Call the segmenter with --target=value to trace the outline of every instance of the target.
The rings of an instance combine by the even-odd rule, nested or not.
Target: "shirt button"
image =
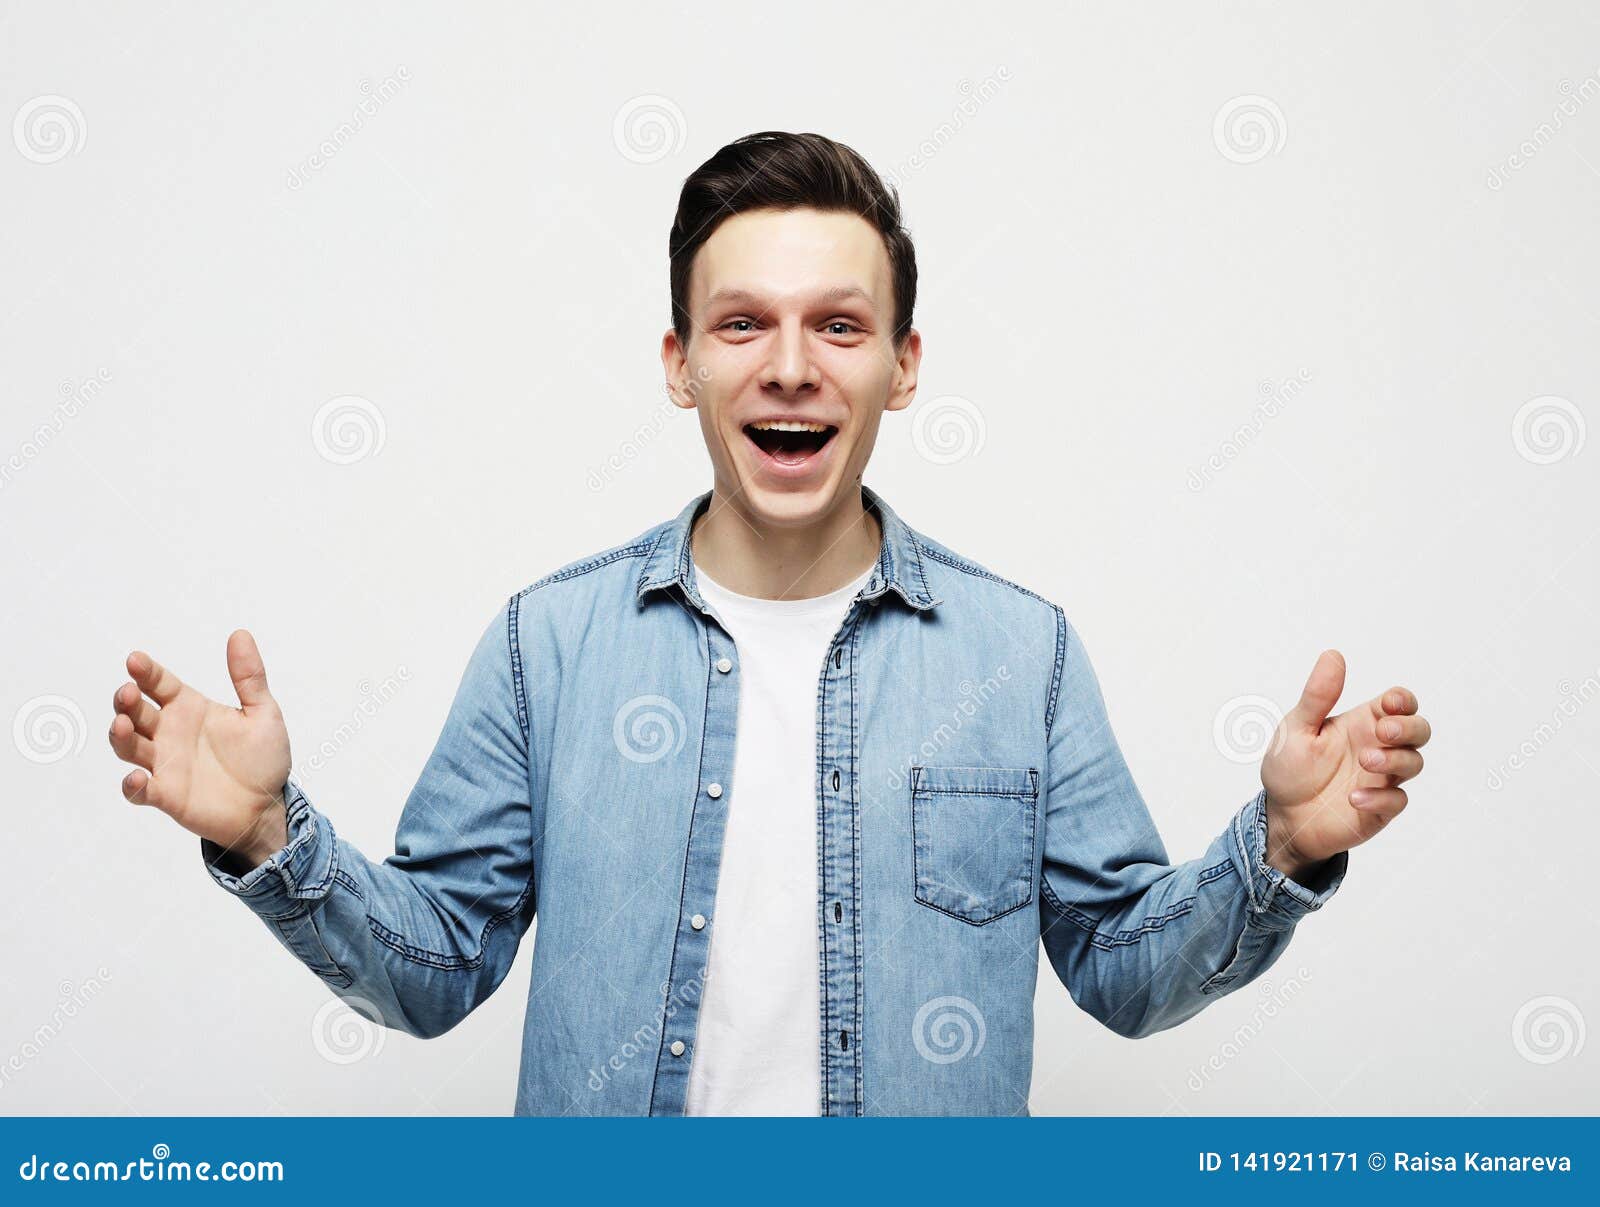
[[[670,1049],[671,1053],[675,1056],[681,1056],[685,1050],[685,1044],[680,1040],[671,1042]]]
[[[691,925],[694,930],[698,931],[704,928],[706,920],[703,914],[695,913],[691,919]]]
[[[706,790],[708,795],[713,799],[720,798],[723,792],[722,786],[718,783],[713,782],[709,784]]]
[[[727,673],[731,671],[733,665],[730,659],[723,657],[716,662],[716,669],[721,673]]]

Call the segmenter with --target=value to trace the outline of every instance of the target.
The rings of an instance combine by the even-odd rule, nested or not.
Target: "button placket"
[[[706,910],[714,904],[720,870],[736,735],[739,686],[735,672],[737,653],[731,636],[715,622],[703,625],[706,661],[705,723],[697,767],[691,763],[694,787],[692,811],[686,821],[687,844],[680,897],[680,920],[664,993],[661,1038],[649,1109],[651,1115],[683,1115],[687,1101],[691,1051],[708,971],[710,932]]]
[[[862,1065],[860,1035],[860,939],[852,911],[850,925],[845,924],[844,901],[856,902],[860,862],[853,785],[857,765],[850,724],[850,668],[844,666],[857,624],[863,623],[865,611],[858,598],[842,624],[831,653],[824,663],[819,700],[818,788],[821,808],[821,907],[834,924],[824,929],[822,1022],[824,1037],[823,1114],[860,1116]]]

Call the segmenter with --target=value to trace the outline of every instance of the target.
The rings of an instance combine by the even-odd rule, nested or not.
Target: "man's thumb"
[[[271,699],[262,658],[253,637],[247,630],[239,629],[230,634],[227,645],[227,660],[228,670],[242,708],[246,710],[269,703]]]
[[[1330,648],[1321,653],[1306,683],[1299,701],[1289,718],[1291,722],[1314,732],[1318,730],[1337,704],[1345,685],[1346,665],[1340,652]]]

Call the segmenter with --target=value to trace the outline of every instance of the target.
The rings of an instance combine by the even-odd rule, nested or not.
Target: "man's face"
[[[740,213],[722,222],[695,257],[687,298],[692,334],[686,352],[670,330],[663,340],[662,357],[677,405],[697,409],[720,495],[755,523],[798,527],[816,523],[850,498],[869,459],[883,412],[907,407],[915,391],[921,337],[913,331],[898,354],[891,338],[896,319],[887,251],[876,229],[856,214],[802,209],[781,211],[765,209]]]

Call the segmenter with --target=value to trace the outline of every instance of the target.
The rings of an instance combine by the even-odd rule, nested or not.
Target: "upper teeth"
[[[822,433],[828,430],[828,425],[801,421],[771,420],[753,421],[749,426],[758,430],[769,430]]]

